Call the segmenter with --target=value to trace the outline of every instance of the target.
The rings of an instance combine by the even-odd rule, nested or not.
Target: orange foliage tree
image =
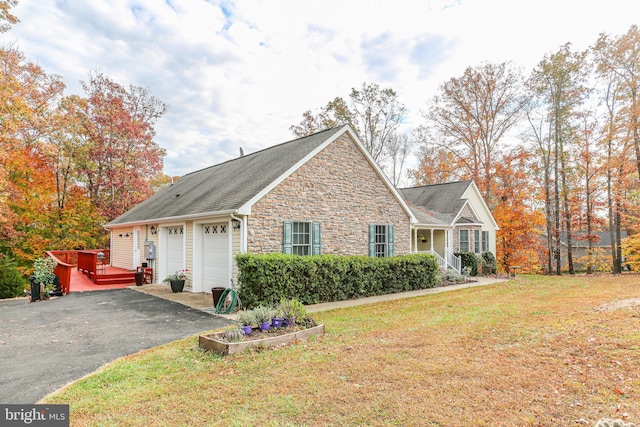
[[[539,238],[539,229],[543,223],[543,217],[540,211],[536,210],[532,200],[534,191],[530,184],[530,179],[526,174],[529,154],[523,150],[517,150],[512,153],[505,155],[496,167],[493,189],[499,201],[492,211],[494,217],[499,227],[496,240],[496,259],[500,268],[504,271],[510,266],[518,264],[524,271],[535,272],[539,271],[541,261],[538,257],[540,252],[542,242]]]

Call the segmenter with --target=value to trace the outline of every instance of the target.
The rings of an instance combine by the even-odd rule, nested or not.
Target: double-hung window
[[[468,230],[463,229],[459,230],[459,251],[462,252],[469,252],[470,247],[469,236],[469,230]]]
[[[295,255],[309,255],[311,252],[311,230],[310,223],[306,222],[294,222],[292,232],[292,253]]]
[[[394,225],[385,224],[369,225],[369,256],[374,257],[379,257],[394,256]]]
[[[489,232],[487,231],[482,231],[482,252],[489,252]]]
[[[474,230],[474,251],[476,254],[480,254],[481,252],[481,245],[480,234],[481,236],[480,230]]]
[[[321,228],[319,222],[303,221],[285,221],[283,225],[283,250],[285,254],[304,255],[317,255],[321,253]]]

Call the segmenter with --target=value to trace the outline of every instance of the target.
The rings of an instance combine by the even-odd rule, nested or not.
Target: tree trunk
[[[587,274],[592,274],[593,249],[592,228],[592,223],[591,212],[593,208],[591,198],[589,171],[589,165],[587,162],[587,169],[585,187],[586,185],[586,201],[587,213],[586,211],[587,230],[588,246],[587,253],[589,261],[587,268]]]
[[[555,241],[554,256],[555,261],[556,275],[562,275],[561,256],[561,252],[560,229],[561,225],[560,216],[560,203],[559,180],[559,119],[557,116],[557,107],[556,109],[555,126],[554,175],[554,205],[555,209],[554,216],[554,237]]]
[[[568,268],[571,275],[575,274],[573,259],[572,236],[571,215],[568,197],[568,190],[566,184],[566,166],[564,149],[561,144],[561,153],[560,157],[561,167],[561,172],[563,203],[563,210],[566,232],[567,254]]]
[[[552,217],[551,197],[550,193],[551,189],[549,165],[549,155],[545,155],[544,157],[545,167],[544,165],[545,199],[546,220],[547,242],[547,274],[551,274],[553,271],[554,247],[554,241]]]
[[[621,244],[621,217],[620,212],[621,208],[619,200],[616,202],[615,223],[615,242],[612,242],[612,250],[615,243],[615,250],[616,256],[614,262],[614,273],[618,274],[622,272],[622,267]]]

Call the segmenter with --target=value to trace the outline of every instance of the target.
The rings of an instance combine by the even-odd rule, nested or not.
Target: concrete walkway
[[[339,308],[343,308],[388,301],[403,299],[458,290],[468,288],[487,285],[495,283],[505,282],[509,279],[481,278],[475,279],[478,281],[462,284],[445,286],[427,289],[382,295],[362,298],[354,300],[350,300],[333,302],[310,305],[306,306],[307,312],[311,313],[331,310]]]
[[[477,281],[456,285],[452,285],[427,289],[362,298],[354,300],[339,301],[310,305],[306,306],[307,312],[311,313],[349,307],[414,297],[451,291],[503,282],[509,279],[486,278],[481,277],[474,279]],[[208,293],[195,293],[189,292],[173,293],[168,284],[149,284],[141,286],[132,286],[130,289],[149,294],[186,305],[192,308],[215,314],[212,294]],[[235,320],[235,315],[224,315],[216,314],[216,316],[220,316],[231,320]]]

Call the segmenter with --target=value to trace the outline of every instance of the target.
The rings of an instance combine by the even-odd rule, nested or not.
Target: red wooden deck
[[[91,250],[59,250],[47,251],[46,255],[56,260],[57,264],[55,274],[59,277],[63,293],[85,291],[124,288],[135,284],[135,277],[133,271],[117,268],[110,266],[110,249],[93,249]]]
[[[136,284],[134,279],[130,283],[118,284],[95,284],[89,276],[76,268],[71,269],[70,286],[69,292],[79,292],[99,290],[125,288]],[[106,275],[117,275],[121,274],[132,273],[131,271],[109,266],[106,266]]]

